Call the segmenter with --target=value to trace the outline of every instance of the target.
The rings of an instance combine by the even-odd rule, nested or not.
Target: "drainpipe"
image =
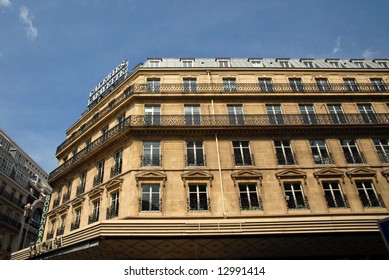
[[[219,178],[220,184],[220,188],[222,203],[222,207],[223,217],[226,218],[227,216],[225,210],[224,191],[223,186],[223,182],[221,168],[221,163],[219,146],[218,137],[217,133],[215,133],[215,139],[217,155],[218,165]],[[214,104],[213,99],[211,99],[212,109],[212,114],[215,115]],[[209,76],[209,71],[208,74]]]

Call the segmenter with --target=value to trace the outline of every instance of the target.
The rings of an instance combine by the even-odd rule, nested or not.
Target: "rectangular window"
[[[329,208],[337,208],[348,207],[347,202],[340,188],[339,183],[340,182],[323,182],[322,184],[326,201]]]
[[[102,160],[98,163],[97,168],[97,174],[94,179],[94,186],[96,186],[103,183],[104,176],[104,172],[105,160]]]
[[[372,84],[373,84],[375,90],[381,92],[386,92],[387,90],[386,86],[382,79],[380,78],[372,78],[370,79]]]
[[[373,141],[376,151],[381,162],[382,163],[389,163],[389,139],[373,139]]]
[[[219,67],[230,67],[230,64],[228,60],[218,60]]]
[[[184,78],[183,81],[184,88],[184,92],[197,92],[197,79],[195,78]]]
[[[314,62],[312,61],[306,60],[308,61],[302,61],[307,68],[316,68],[316,66]]]
[[[182,63],[183,67],[193,67],[193,60],[182,60]]]
[[[243,125],[244,123],[244,118],[243,109],[242,105],[227,105],[227,109],[229,121],[230,126],[231,125]]]
[[[160,92],[160,79],[158,78],[148,78],[147,81],[147,91],[150,92]]]
[[[102,135],[101,138],[102,136],[102,141],[105,142],[108,138],[108,127],[109,126],[105,127],[101,130]]]
[[[300,78],[289,78],[289,82],[292,90],[294,92],[302,92],[304,91],[303,82],[302,84],[302,79]]]
[[[310,146],[315,164],[331,164],[334,162],[333,161],[330,155],[327,150],[326,145],[324,140],[310,140]]]
[[[300,183],[283,183],[284,187],[286,203],[287,203],[288,209],[307,209],[308,207],[308,203],[307,205],[306,199],[303,193],[302,187]]]
[[[160,105],[145,105],[145,125],[150,126],[160,125],[160,114],[161,110]]]
[[[80,195],[81,194],[85,191],[86,179],[87,174],[85,170],[84,172],[80,173],[80,177],[79,175],[80,180],[80,184],[77,188],[76,192],[76,196]]]
[[[142,184],[141,205],[141,211],[160,211],[160,185],[158,184]]]
[[[353,78],[344,78],[344,83],[346,87],[347,91],[351,92],[355,92],[359,91],[359,87],[355,79]]]
[[[272,78],[260,78],[258,79],[261,92],[273,92]]]
[[[185,124],[188,125],[200,125],[200,105],[186,105],[184,106],[185,120]]]
[[[371,181],[355,181],[356,184],[360,199],[364,207],[383,207],[383,205],[382,201],[380,197],[377,193]]]
[[[250,64],[251,63],[253,67],[263,67],[262,61],[260,60],[250,60]]]
[[[357,145],[354,140],[341,140],[341,144],[344,155],[347,163],[364,163],[364,161],[361,153],[360,153],[358,148]]]
[[[343,112],[342,106],[339,104],[329,104],[327,106],[331,119],[334,124],[343,124],[347,123],[347,120],[345,115]]]
[[[124,129],[125,121],[125,115],[124,114],[120,115],[117,119],[118,123],[118,130],[120,131]]]
[[[234,78],[223,78],[223,84],[224,92],[236,92],[237,90],[236,79]]]
[[[297,162],[293,153],[292,148],[289,141],[287,140],[282,140],[280,141],[274,141],[275,145],[276,155],[278,164],[281,165],[293,165],[297,164]]]
[[[292,67],[291,66],[289,61],[287,60],[279,60],[281,61],[277,61],[280,63],[281,67],[288,68]]]
[[[89,216],[88,223],[89,224],[96,222],[99,220],[100,200],[101,199],[97,199],[92,202],[92,214]]]
[[[74,230],[79,228],[80,226],[81,208],[82,207],[79,207],[74,210],[73,223],[71,225],[71,230]]]
[[[189,210],[192,211],[208,211],[209,209],[209,203],[207,193],[207,186],[204,184],[189,184]]]
[[[160,166],[160,142],[145,142],[144,141],[143,146],[142,166]]]
[[[57,230],[56,235],[58,236],[63,234],[64,232],[66,220],[66,215],[62,215],[60,218],[60,226]]]
[[[205,166],[205,158],[203,150],[203,143],[199,141],[194,143],[194,141],[192,142],[187,142],[187,150],[186,148],[187,156],[187,166]]]
[[[150,60],[149,62],[149,66],[152,67],[160,67],[160,60]]]
[[[371,105],[369,104],[358,104],[358,109],[365,123],[378,123],[377,118],[373,109]]]
[[[330,86],[328,82],[328,79],[326,78],[315,78],[316,82],[317,85],[320,92],[330,92],[331,90]]]
[[[318,124],[318,120],[315,113],[314,106],[312,105],[299,105],[300,112],[302,116],[303,123],[306,124]]]
[[[111,178],[118,175],[122,173],[122,158],[123,152],[121,148],[120,150],[116,151],[114,157],[114,164],[112,168],[111,169]]]
[[[266,108],[267,114],[269,118],[269,123],[272,124],[283,124],[284,122],[281,107],[281,105],[266,105]]]
[[[240,202],[241,210],[260,210],[261,208],[260,200],[258,195],[257,190],[256,184],[239,184]]]
[[[233,141],[234,159],[236,167],[237,166],[249,166],[253,165],[253,158],[250,151],[249,142],[247,141]]]
[[[110,205],[107,209],[107,217],[105,218],[110,219],[118,216],[119,206],[119,191],[114,191],[116,192],[111,193],[110,198]]]

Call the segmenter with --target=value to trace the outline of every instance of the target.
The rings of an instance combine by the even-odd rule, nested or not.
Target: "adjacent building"
[[[128,72],[124,61],[90,93],[86,112],[66,132],[67,138],[57,149],[58,166],[50,175],[49,182],[53,189],[43,242],[12,255],[14,259],[243,259],[314,258],[318,259],[353,258],[386,258],[386,250],[377,226],[377,221],[389,215],[389,59],[377,59],[203,58],[151,58]]]
[[[0,259],[10,259],[11,253],[27,247],[36,242],[40,225],[43,207],[43,200],[45,195],[51,193],[51,189],[47,182],[49,175],[28,155],[7,135],[4,131],[0,130]]]

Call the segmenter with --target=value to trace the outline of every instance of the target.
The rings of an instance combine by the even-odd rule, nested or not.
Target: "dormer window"
[[[290,68],[291,66],[289,60],[278,60],[278,63],[282,66],[280,67],[286,68]]]
[[[389,68],[389,64],[387,60],[373,60],[373,62],[374,62],[385,68]]]
[[[185,59],[186,60],[181,60],[182,62],[183,67],[193,67],[194,63],[194,62],[193,60]]]
[[[220,67],[230,67],[230,61],[227,59],[217,59],[219,66]]]
[[[316,65],[313,60],[301,60],[302,63],[308,68],[316,68]]]
[[[160,64],[161,60],[153,59],[154,60],[149,60],[149,66],[152,67],[160,67]]]
[[[362,60],[351,60],[349,61],[357,65],[357,67],[362,68],[371,68]]]
[[[263,64],[261,60],[250,60],[250,64],[251,63],[253,67],[263,67]]]

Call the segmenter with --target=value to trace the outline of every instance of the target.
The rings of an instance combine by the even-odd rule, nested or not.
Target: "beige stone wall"
[[[92,212],[92,201],[99,197],[101,201],[99,221],[106,220],[106,209],[110,203],[110,193],[119,189],[120,197],[119,215],[116,219],[159,217],[215,217],[256,217],[282,215],[301,215],[311,219],[316,215],[329,214],[345,214],[370,212],[387,213],[389,204],[389,193],[388,182],[381,172],[389,166],[380,163],[371,139],[364,137],[355,139],[365,157],[367,164],[346,164],[339,140],[333,136],[327,137],[310,135],[306,138],[284,135],[285,140],[291,140],[292,149],[298,160],[298,165],[284,166],[278,165],[275,153],[274,140],[281,140],[267,135],[222,134],[208,133],[190,135],[176,131],[175,133],[133,135],[130,131],[125,137],[100,151],[98,155],[85,160],[55,180],[53,187],[56,191],[70,180],[73,184],[70,202],[51,210],[49,220],[56,218],[57,222],[61,215],[66,214],[65,235],[69,233],[75,208],[81,206],[82,212],[80,228],[88,227],[88,217]],[[220,93],[214,95],[197,93],[198,97],[187,98],[184,94],[173,94],[152,93],[155,98],[137,93],[124,101],[124,105],[114,110],[87,130],[66,148],[57,154],[61,165],[64,158],[71,158],[73,149],[80,150],[85,147],[85,141],[99,139],[103,127],[113,128],[117,123],[117,118],[124,113],[126,117],[132,115],[143,115],[145,105],[150,104],[161,105],[161,115],[183,115],[185,104],[199,104],[201,109],[201,114],[227,114],[227,104],[241,104],[245,114],[266,114],[266,104],[280,104],[284,114],[299,114],[299,104],[313,104],[317,114],[328,114],[326,104],[342,104],[344,113],[358,114],[357,103],[371,103],[377,113],[389,113],[388,101],[380,99],[356,101],[349,95],[338,95],[323,94],[322,98],[314,95],[307,99],[304,92],[293,97],[288,94],[273,99],[260,94],[256,98]],[[359,83],[369,83],[371,77],[389,78],[387,73],[367,73],[357,74],[352,71],[340,71],[336,73],[316,70],[311,72],[306,71],[291,70],[286,73],[273,70],[260,71],[212,70],[208,76],[205,70],[180,73],[160,72],[154,69],[149,72],[138,72],[82,118],[67,132],[68,136],[75,132],[81,125],[91,119],[93,115],[107,106],[112,98],[118,98],[130,84],[143,84],[151,77],[159,77],[162,83],[182,83],[182,77],[196,77],[198,83],[222,83],[222,78],[227,77],[237,78],[237,83],[256,83],[259,77],[271,77],[274,83],[289,83],[288,78],[299,77],[306,83],[315,83],[314,77],[327,77],[330,83],[343,83],[343,78],[355,77]],[[261,173],[261,180],[242,178],[239,183],[257,183],[257,193],[261,197],[263,209],[252,211],[241,211],[239,201],[239,189],[230,174],[241,171],[255,171]],[[162,198],[162,212],[139,212],[139,203],[142,183],[155,183],[160,185],[160,194]],[[362,206],[355,184],[358,179],[365,179],[372,182],[377,192],[381,195],[387,207],[366,208]],[[188,183],[202,183],[207,185],[207,194],[210,200],[210,211],[188,211]],[[283,182],[299,182],[309,202],[309,209],[295,210],[287,210]],[[349,208],[327,208],[322,186],[322,181],[339,181],[342,191],[348,197]],[[206,167],[188,168],[185,163],[186,149],[186,141],[203,141],[206,158]],[[143,141],[160,141],[160,150],[162,157],[162,167],[141,167],[141,159],[143,148]],[[250,149],[255,161],[255,166],[239,167],[234,165],[232,140],[250,141]],[[314,164],[308,139],[325,139],[328,151],[332,154],[335,164]],[[111,179],[110,171],[114,164],[114,154],[119,149],[123,149],[123,161],[122,174]],[[74,206],[72,203],[76,200],[76,189],[80,184],[79,174],[87,170],[87,180],[83,200]],[[104,183],[94,188],[93,180],[97,173],[97,162],[105,159]],[[343,177],[325,177],[315,178],[314,173],[324,169],[341,170]],[[196,174],[193,179],[183,181],[181,176],[192,171],[204,172],[213,176],[212,181]],[[297,170],[306,175],[300,176],[277,178],[277,174],[286,170]],[[166,181],[149,174],[143,179],[137,181],[136,176],[144,172],[155,172],[166,175]],[[371,170],[375,175],[369,174],[363,175],[363,170],[355,176],[349,177],[345,174],[357,168]],[[95,189],[101,189],[100,193],[94,195]],[[50,227],[46,226],[46,234]]]

